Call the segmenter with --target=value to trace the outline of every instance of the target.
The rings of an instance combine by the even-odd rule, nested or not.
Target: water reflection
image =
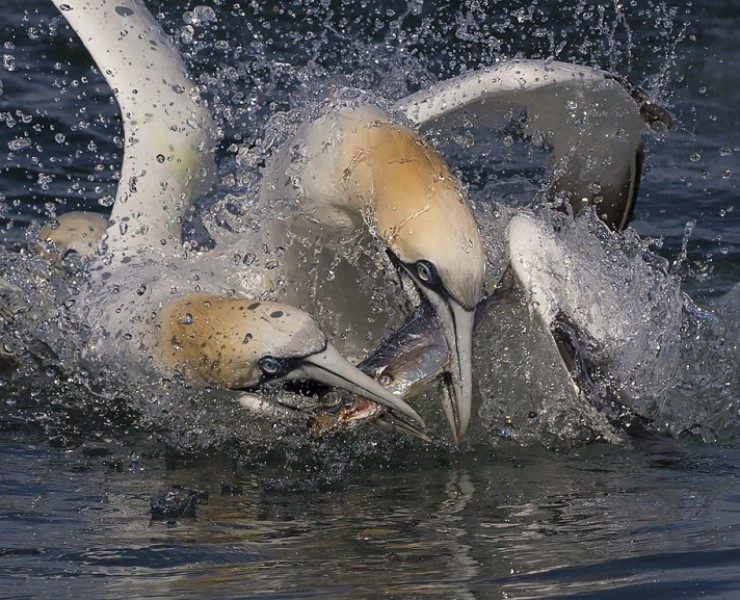
[[[294,492],[276,489],[273,480],[288,476],[297,480],[310,476],[296,465],[239,465],[223,454],[183,458],[176,468],[167,469],[164,457],[147,444],[124,448],[112,445],[104,458],[78,450],[49,449],[40,439],[32,443],[3,433],[0,520],[4,523],[0,564],[2,597],[34,597],[48,593],[106,598],[131,597],[192,598],[301,597],[494,598],[587,593],[593,598],[632,591],[644,598],[648,592],[666,594],[693,580],[693,588],[720,590],[740,585],[731,565],[740,557],[740,500],[734,486],[738,472],[738,451],[672,445],[628,451],[599,445],[565,453],[516,448],[500,449],[495,457],[481,452],[453,455],[447,464],[423,465],[414,460],[350,467],[342,483],[329,492]],[[150,499],[160,491],[197,489],[201,494],[195,518],[151,519]],[[127,465],[122,470],[107,467],[118,458]],[[141,458],[134,465],[129,461],[133,451]]]

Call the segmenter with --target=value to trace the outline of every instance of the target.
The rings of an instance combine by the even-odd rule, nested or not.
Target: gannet
[[[613,229],[624,229],[632,215],[640,174],[644,122],[670,124],[670,117],[635,87],[593,68],[542,60],[513,60],[438,83],[397,101],[388,113],[372,105],[354,102],[331,107],[322,116],[299,127],[298,132],[279,147],[267,164],[260,200],[267,248],[287,251],[280,262],[289,274],[285,292],[294,294],[292,301],[298,305],[310,304],[308,274],[319,257],[303,247],[322,245],[330,249],[324,260],[334,266],[340,237],[368,226],[382,241],[391,258],[434,308],[451,351],[449,373],[453,392],[442,399],[455,438],[463,436],[470,420],[472,391],[471,359],[473,311],[482,293],[485,262],[480,235],[464,192],[442,157],[419,134],[400,123],[403,119],[421,130],[452,127],[459,123],[500,128],[512,121],[523,123],[524,133],[550,149],[549,196],[563,200],[575,211],[592,204],[600,218]],[[357,314],[352,329],[366,331],[367,307],[352,293],[350,300]],[[356,273],[341,283],[346,290],[360,279]]]
[[[586,401],[583,405],[596,410],[608,423],[612,430],[605,433],[616,441],[625,433],[635,437],[651,435],[648,420],[634,413],[622,400],[614,387],[614,382],[605,378],[600,365],[594,363],[584,350],[589,347],[601,352],[609,342],[629,335],[622,330],[625,319],[623,312],[624,299],[608,293],[610,287],[602,269],[583,269],[577,258],[569,255],[550,224],[524,212],[513,217],[507,227],[509,263],[519,291],[530,310],[551,335],[550,340],[562,360],[561,368],[569,382],[573,393]]]
[[[253,408],[264,408],[252,393],[267,383],[289,379],[309,379],[348,390],[363,390],[378,402],[423,425],[422,420],[413,409],[341,357],[309,314],[282,303],[265,303],[249,298],[250,289],[233,289],[209,260],[184,260],[181,255],[181,221],[198,193],[207,189],[214,174],[212,120],[188,76],[177,51],[140,0],[53,0],[90,52],[114,92],[122,113],[125,137],[124,158],[114,206],[102,242],[102,252],[92,257],[88,289],[82,289],[77,309],[91,331],[84,353],[86,359],[130,366],[131,378],[152,371],[161,376],[181,375],[191,383],[242,391],[238,401]]]
[[[59,264],[70,252],[86,257],[91,257],[98,249],[100,242],[108,227],[108,218],[100,213],[84,211],[73,211],[60,215],[50,223],[44,224],[38,234],[38,240],[35,247],[39,253],[50,258],[54,263]]]
[[[485,259],[480,234],[462,188],[441,156],[417,134],[377,108],[363,104],[354,106],[340,106],[307,123],[275,152],[266,168],[260,198],[265,243],[269,249],[280,248],[284,253],[281,262],[288,284],[282,292],[289,295],[292,304],[308,305],[313,285],[307,279],[311,263],[321,260],[311,248],[324,247],[325,263],[332,263],[341,249],[343,236],[368,229],[380,240],[391,261],[433,307],[452,352],[448,370],[450,394],[443,397],[445,412],[456,440],[465,434],[470,420],[472,401],[472,331],[475,308],[482,295]],[[350,292],[348,309],[341,318],[352,319],[351,333],[364,342],[368,316],[357,291],[363,270],[377,269],[382,258],[370,253],[354,272],[346,263],[335,268],[335,278],[346,271],[340,285]],[[324,287],[324,280],[314,285]]]

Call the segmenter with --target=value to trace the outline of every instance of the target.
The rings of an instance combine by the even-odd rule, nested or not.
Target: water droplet
[[[190,44],[193,42],[195,30],[191,25],[186,25],[188,26],[183,27],[180,34],[180,39],[183,44]]]
[[[8,142],[8,146],[10,150],[14,151],[18,151],[29,147],[32,143],[30,139],[25,137],[20,137]]]
[[[16,67],[15,60],[15,56],[8,54],[3,54],[3,66],[6,70],[10,72],[15,71]]]
[[[187,25],[193,25],[195,26],[208,24],[211,20],[215,19],[216,15],[212,8],[205,6],[196,6],[193,10],[183,12],[183,22]]]
[[[694,152],[696,153],[692,153],[689,158],[691,162],[696,162],[700,161],[702,157],[700,153],[698,152]]]
[[[193,318],[192,314],[186,312],[180,320],[180,323],[184,325],[191,325],[193,322]]]

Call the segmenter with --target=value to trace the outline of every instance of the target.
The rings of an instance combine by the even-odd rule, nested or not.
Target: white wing
[[[610,322],[617,316],[608,314],[610,307],[602,296],[607,288],[604,281],[600,280],[595,273],[584,267],[579,261],[565,253],[554,232],[545,225],[522,213],[512,218],[507,229],[510,264],[528,299],[531,306],[549,329],[561,311],[577,322],[580,329],[591,338],[602,344],[609,336]]]
[[[140,0],[52,0],[83,42],[113,91],[122,113],[125,141],[121,176],[108,230],[107,247],[115,258],[149,248],[164,250],[180,245],[181,221],[196,195],[207,190],[215,174],[213,127],[211,116],[199,97],[176,48]]]
[[[530,308],[552,336],[553,352],[557,352],[562,360],[561,366],[582,406],[606,439],[616,442],[626,435],[641,437],[652,435],[649,421],[634,413],[621,396],[618,385],[609,377],[600,354],[608,338],[621,328],[614,323],[625,317],[619,314],[619,298],[605,298],[604,291],[610,288],[603,279],[564,252],[552,230],[523,213],[510,220],[507,233],[511,267]],[[598,426],[605,418],[608,427]]]
[[[551,149],[550,166],[552,193],[565,192],[575,211],[586,203],[596,203],[598,214],[614,229],[623,229],[630,217],[639,180],[642,134],[646,120],[661,120],[670,125],[670,118],[665,112],[641,98],[624,83],[605,73],[591,68],[561,62],[538,60],[512,60],[438,83],[398,101],[394,107],[421,128],[455,126],[465,123],[499,128],[523,117],[525,134],[541,140]]]

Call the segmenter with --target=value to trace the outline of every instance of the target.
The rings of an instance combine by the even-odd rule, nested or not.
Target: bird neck
[[[121,111],[124,133],[124,154],[119,183],[105,242],[109,254],[115,260],[153,249],[164,251],[179,246],[182,220],[189,210],[196,195],[207,190],[215,174],[213,155],[214,145],[212,116],[202,102],[173,43],[162,31],[157,22],[141,3],[133,0],[119,0],[115,5],[78,0],[53,0],[80,37],[113,91]]]

